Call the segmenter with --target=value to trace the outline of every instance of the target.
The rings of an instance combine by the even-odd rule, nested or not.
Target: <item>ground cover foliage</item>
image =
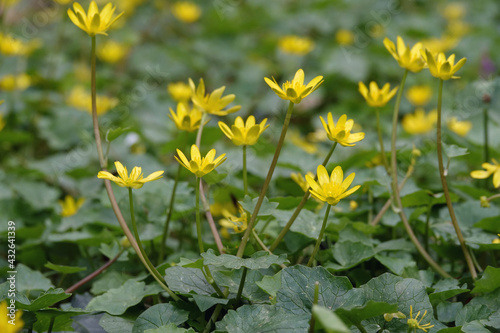
[[[90,1],[82,1],[83,17],[71,1],[18,0],[1,3],[0,62],[0,214],[0,332],[106,332],[110,333],[225,332],[500,332],[500,206],[496,197],[500,183],[500,115],[498,5],[494,0],[477,2],[437,1],[238,0],[186,1],[123,0],[113,3],[116,12],[85,23]],[[9,324],[9,304],[17,309],[16,325]],[[423,51],[401,53],[405,45],[419,45]],[[95,117],[103,147],[96,150]],[[439,59],[439,50],[455,59]],[[91,104],[93,88],[97,94],[95,106]],[[372,80],[383,90],[373,92]],[[99,12],[108,3],[98,0]],[[443,162],[437,161],[441,145]]]

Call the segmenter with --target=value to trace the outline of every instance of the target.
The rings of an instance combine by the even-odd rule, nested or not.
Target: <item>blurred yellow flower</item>
[[[20,1],[18,0],[3,0],[2,3],[3,6],[7,8],[15,5]]]
[[[224,116],[237,111],[241,109],[241,105],[234,106],[228,109],[222,110],[235,99],[235,95],[231,94],[221,97],[225,89],[225,85],[215,90],[211,93],[205,94],[205,85],[202,77],[197,88],[192,80],[193,79],[189,79],[189,84],[191,88],[192,95],[191,97],[193,104],[197,106],[204,111],[209,114],[220,116]]]
[[[237,146],[242,145],[254,145],[257,141],[259,137],[263,132],[269,125],[266,126],[267,118],[264,119],[260,124],[256,124],[255,117],[251,115],[247,119],[245,123],[241,117],[237,117],[234,124],[230,127],[220,120],[218,124],[223,133]]]
[[[223,216],[223,211],[227,211],[232,214],[236,214],[238,210],[236,206],[233,202],[230,201],[222,202],[217,201],[211,205],[210,206],[210,211],[213,216]]]
[[[327,118],[327,123],[320,115],[320,119],[326,132],[329,139],[337,142],[343,146],[349,147],[354,146],[356,142],[363,140],[366,134],[362,132],[356,133],[351,133],[354,122],[352,119],[348,120],[345,114],[340,117],[336,126],[331,112],[329,112]]]
[[[350,210],[352,211],[356,210],[359,206],[359,205],[355,200],[351,200],[349,203]]]
[[[436,54],[442,52],[446,52],[452,49],[458,44],[459,40],[456,38],[449,35],[445,35],[439,38],[431,38],[423,40],[422,41],[423,49],[428,49],[432,54]]]
[[[66,5],[73,1],[74,0],[53,0],[57,3],[61,5]]]
[[[7,56],[26,56],[30,54],[37,48],[40,46],[39,40],[32,40],[28,42],[25,42],[20,39],[15,38],[9,34],[5,34],[0,32],[0,53]]]
[[[340,29],[336,32],[335,36],[336,42],[340,45],[352,45],[354,42],[354,35],[352,31],[345,29]]]
[[[500,165],[496,159],[492,159],[493,164],[487,163],[483,163],[482,166],[484,170],[476,170],[471,172],[471,177],[475,179],[485,179],[489,177],[493,174],[493,184],[495,188],[496,188],[500,187]]]
[[[171,10],[174,16],[181,21],[188,23],[192,23],[197,21],[200,17],[202,12],[200,7],[196,4],[190,1],[178,1],[173,4]]]
[[[295,104],[299,104],[301,100],[310,94],[318,88],[323,82],[323,76],[318,76],[313,79],[306,85],[304,85],[304,71],[300,68],[296,73],[292,81],[286,81],[283,85],[283,89],[281,89],[274,78],[272,81],[266,77],[264,79],[265,81],[276,94],[281,98],[285,100],[289,100]]]
[[[106,32],[115,21],[123,15],[123,12],[112,18],[116,9],[117,8],[110,3],[106,4],[100,13],[96,1],[92,1],[89,6],[88,12],[86,13],[82,6],[77,2],[73,2],[73,10],[69,9],[67,11],[68,15],[73,23],[78,27],[86,32],[90,36],[92,37],[98,34],[108,35]]]
[[[426,315],[427,314],[427,310],[426,309],[419,321],[418,318],[420,315],[420,311],[416,314],[415,318],[413,318],[412,309],[412,305],[410,305],[410,313],[409,317],[411,317],[407,320],[407,324],[409,328],[409,331],[414,330],[412,331],[416,331],[416,329],[420,329],[424,331],[425,332],[427,332],[427,330],[435,326],[429,323],[422,325],[420,324]]]
[[[198,177],[202,177],[212,171],[226,160],[225,153],[215,159],[216,150],[212,149],[208,152],[206,156],[202,158],[199,150],[196,145],[191,145],[191,160],[187,159],[183,152],[177,149],[178,158],[176,155],[175,158],[180,164]]]
[[[447,59],[443,53],[439,53],[436,55],[434,55],[427,49],[422,53],[429,68],[431,75],[442,80],[456,79],[461,78],[453,75],[466,63],[466,58],[461,58],[455,65],[455,54],[450,55]]]
[[[328,140],[328,137],[325,131],[321,129],[318,128],[313,132],[308,133],[306,137],[309,141],[314,143],[321,142]]]
[[[107,40],[107,41],[100,45],[97,49],[96,55],[103,61],[110,63],[114,63],[118,62],[124,58],[127,54],[129,50],[128,47],[120,43],[111,40]]]
[[[456,40],[458,43],[458,39],[464,36],[468,33],[470,29],[469,25],[465,22],[461,21],[452,21],[450,22],[449,22],[446,29],[446,33],[451,37],[448,37],[448,38]]]
[[[145,178],[143,178],[142,168],[135,166],[131,172],[129,176],[126,168],[119,161],[115,161],[115,166],[119,177],[114,176],[114,175],[107,171],[99,171],[98,175],[97,177],[101,179],[107,179],[114,182],[121,187],[127,187],[137,189],[141,188],[144,184],[144,183],[156,180],[162,178],[163,171],[157,171],[152,173]]]
[[[465,16],[466,12],[466,7],[463,3],[457,2],[449,2],[451,3],[447,3],[442,12],[443,17],[449,21],[458,20],[462,19]]]
[[[16,90],[22,91],[27,89],[31,84],[31,80],[30,76],[24,73],[22,74],[14,75],[10,74],[3,76],[5,77],[0,78],[0,89],[7,91],[18,91]]]
[[[310,38],[306,37],[302,37],[294,35],[288,35],[280,38],[279,43],[278,41],[278,46],[280,50],[286,53],[300,55],[305,55],[311,52],[314,48],[314,42]]]
[[[447,122],[447,127],[452,131],[458,135],[464,137],[468,134],[472,127],[472,123],[469,121],[458,121],[456,117],[451,117]]]
[[[248,225],[247,220],[247,214],[240,205],[239,208],[239,212],[240,216],[239,217],[224,209],[222,212],[224,219],[219,220],[219,224],[226,229],[232,229],[236,233],[240,233],[246,230]]]
[[[422,43],[416,43],[411,49],[409,45],[405,44],[403,39],[399,35],[397,38],[397,49],[395,44],[390,40],[386,37],[383,42],[385,47],[391,54],[401,67],[406,69],[412,72],[418,72],[422,70],[425,64],[421,56]]]
[[[289,130],[287,137],[287,140],[293,145],[300,148],[306,152],[310,154],[312,154],[316,153],[318,149],[318,145],[314,142],[310,142],[307,138],[304,138],[300,132],[300,131],[291,129],[293,130]]]
[[[83,197],[78,199],[77,201],[70,195],[66,195],[63,202],[63,200],[57,200],[60,205],[62,209],[61,214],[62,217],[69,217],[75,215],[79,209],[83,204],[85,200]]]
[[[405,115],[402,120],[402,124],[403,128],[407,133],[414,134],[424,134],[432,130],[437,121],[437,111],[433,110],[426,114],[423,108],[417,108],[414,113]]]
[[[377,166],[382,165],[383,163],[382,155],[381,154],[377,154],[379,155],[374,156],[371,160],[366,162],[365,165],[368,168],[373,168]]]
[[[23,312],[20,310],[15,311],[14,320],[10,318],[7,300],[5,300],[0,303],[0,332],[5,333],[16,333],[23,329],[24,323],[21,317],[22,317]],[[12,320],[12,323],[8,322]]]
[[[410,103],[417,107],[420,107],[426,105],[430,100],[432,96],[432,90],[430,86],[428,85],[414,85],[407,90],[406,95],[407,98]]]
[[[314,178],[308,175],[305,176],[306,180],[310,187],[310,192],[312,196],[331,205],[335,205],[342,199],[350,195],[360,188],[360,185],[357,185],[348,190],[348,189],[355,177],[355,173],[350,174],[344,181],[343,176],[343,171],[340,166],[336,166],[329,177],[327,170],[323,165],[319,165],[317,168],[318,183],[314,179]]]
[[[358,84],[359,90],[361,94],[365,99],[369,106],[376,107],[381,107],[385,106],[388,102],[397,92],[398,86],[390,90],[390,84],[386,83],[380,90],[376,82],[371,81],[369,85],[369,90],[361,80]]]
[[[192,95],[192,91],[190,85],[183,82],[173,82],[168,84],[167,89],[168,92],[172,98],[176,101],[180,103],[187,103],[191,97]]]
[[[3,116],[4,115],[0,114],[0,131],[4,128],[6,124],[5,123],[4,118],[3,120]]]
[[[291,173],[290,177],[295,183],[299,185],[301,189],[305,192],[307,192],[309,188],[309,185],[302,174],[300,173]],[[311,172],[307,172],[306,176],[307,175],[314,179],[315,175]]]
[[[84,87],[80,86],[75,86],[70,92],[66,100],[69,105],[80,110],[85,111],[92,113],[91,96]],[[111,109],[115,107],[118,103],[117,99],[101,95],[97,95],[96,101],[97,111],[97,115],[102,115],[106,113]]]
[[[494,239],[492,242],[494,244],[500,244],[500,235],[499,233],[498,236],[499,238]]]
[[[177,128],[184,131],[191,132],[196,131],[200,126],[202,118],[202,112],[195,107],[189,110],[185,103],[178,103],[177,108],[177,114],[170,107],[170,113],[169,117],[173,120]]]

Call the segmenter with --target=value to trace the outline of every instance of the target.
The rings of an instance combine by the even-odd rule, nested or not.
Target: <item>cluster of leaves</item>
[[[134,192],[137,220],[146,249],[171,289],[182,298],[173,303],[142,266],[131,248],[123,249],[119,242],[123,234],[99,178],[91,116],[67,104],[70,87],[80,84],[88,87],[89,38],[69,23],[65,6],[57,3],[32,6],[32,1],[25,0],[6,11],[2,21],[21,39],[37,39],[41,45],[28,57],[2,57],[0,76],[23,70],[33,78],[30,89],[1,94],[6,101],[0,108],[8,125],[0,131],[0,220],[16,223],[16,307],[23,311],[24,326],[38,332],[54,331],[159,333],[208,331],[225,332],[307,332],[314,317],[316,331],[337,332],[406,332],[410,309],[427,313],[422,322],[434,325],[429,332],[484,332],[500,329],[500,274],[498,254],[500,244],[492,242],[500,231],[500,207],[492,201],[488,209],[480,207],[480,197],[496,194],[490,180],[474,181],[468,175],[483,162],[483,109],[490,110],[489,134],[499,131],[499,81],[492,77],[480,78],[481,61],[500,52],[492,25],[499,15],[495,0],[467,4],[466,20],[471,29],[453,51],[469,59],[458,80],[445,89],[445,115],[457,115],[472,122],[473,130],[465,138],[445,131],[446,152],[452,197],[460,226],[478,267],[485,269],[477,281],[470,279],[448,213],[440,184],[433,136],[398,135],[398,161],[403,172],[410,166],[412,145],[423,152],[402,192],[402,204],[419,239],[453,279],[441,279],[421,259],[408,238],[397,214],[389,209],[376,226],[369,223],[390,197],[390,182],[382,166],[373,167],[373,158],[379,155],[372,113],[356,90],[358,81],[398,82],[401,73],[382,45],[383,36],[403,35],[414,41],[435,36],[445,29],[441,3],[403,2],[395,9],[393,1],[370,2],[265,0],[199,2],[203,13],[200,21],[190,24],[176,20],[162,2],[122,1],[135,3],[120,29],[112,30],[111,37],[131,46],[127,57],[118,64],[98,63],[98,93],[118,98],[120,104],[99,118],[111,144],[109,161],[116,159],[128,166],[141,165],[146,173],[165,169],[166,177]],[[206,177],[211,202],[228,207],[237,199],[245,210],[252,213],[279,134],[284,105],[266,86],[262,77],[289,78],[301,66],[307,75],[323,75],[326,83],[296,110],[268,195],[259,213],[256,231],[267,245],[273,242],[304,194],[289,177],[291,172],[315,171],[331,145],[306,139],[306,134],[321,126],[317,115],[346,113],[362,126],[367,137],[354,148],[338,148],[328,169],[340,163],[345,170],[356,171],[356,183],[363,186],[354,197],[359,207],[351,211],[348,200],[340,201],[330,218],[316,268],[302,266],[317,238],[325,209],[311,199],[273,255],[262,252],[255,242],[249,242],[244,259],[234,256],[242,234],[231,234],[224,242],[227,254],[219,255],[211,249],[199,256],[194,225],[194,179],[186,172],[180,173],[164,261],[158,253],[177,169],[172,152],[194,141],[195,134],[181,134],[167,116],[167,109],[175,105],[165,90],[167,83],[203,76],[210,87],[227,86],[244,113],[267,118],[271,126],[248,152],[250,195],[243,197],[241,150],[229,144],[213,119],[204,130],[202,146],[226,153],[228,159],[218,171]],[[287,54],[277,48],[279,37],[292,33],[311,37],[317,46],[306,57]],[[69,193],[86,201],[75,216],[62,217],[58,201]],[[9,298],[7,249],[1,241],[0,300]],[[118,258],[106,271],[70,294],[64,291],[113,258]],[[340,29],[351,29],[354,39],[350,45],[339,45],[333,36]],[[221,298],[201,270],[207,264],[217,285],[229,294]],[[121,189],[114,191],[125,217],[129,211],[127,192]],[[489,135],[489,155],[499,157],[500,137]],[[409,78],[409,84],[436,84],[428,74]],[[208,247],[215,248],[208,226],[204,226],[203,238]],[[390,133],[390,116],[382,110],[383,133]],[[384,320],[384,314],[403,312],[405,319]],[[400,107],[403,115],[414,110],[405,100]],[[0,237],[7,238],[7,224],[1,222]],[[246,280],[240,299],[236,298],[243,276]],[[380,36],[370,30],[376,25],[384,31]]]

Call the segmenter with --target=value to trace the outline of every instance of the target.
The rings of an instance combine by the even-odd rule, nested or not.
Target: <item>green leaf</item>
[[[378,316],[383,316],[384,313],[394,313],[398,311],[398,304],[391,304],[384,302],[377,302],[370,299],[367,303],[362,306],[358,306],[347,309],[341,308],[335,310],[335,312],[343,321],[345,323],[349,325],[355,325],[366,319]]]
[[[500,311],[500,302],[498,301],[500,298],[500,288],[499,288],[491,292],[485,294],[481,296],[477,296],[471,299],[457,314],[455,324],[459,326],[471,321],[476,320],[488,319],[493,313]]]
[[[189,312],[185,310],[180,309],[171,304],[161,303],[163,304],[158,304],[151,307],[142,313],[137,319],[134,324],[132,333],[142,333],[149,329],[156,329],[171,323],[176,325],[180,325],[188,320]]]
[[[51,289],[44,292],[29,304],[24,304],[20,302],[17,303],[17,308],[24,310],[33,311],[37,311],[48,307],[54,304],[70,297],[71,295],[64,292],[64,290],[60,288],[56,289]]]
[[[316,321],[320,323],[324,330],[328,333],[347,333],[352,332],[341,319],[337,314],[326,308],[318,305],[313,305],[312,313]]]
[[[476,320],[469,322],[462,325],[461,332],[468,333],[490,333],[493,331],[491,331],[485,327],[484,326],[480,321]]]
[[[316,239],[318,238],[322,223],[322,219],[321,214],[316,214],[308,210],[303,209],[292,225],[290,229],[292,231],[306,236],[310,239]],[[273,216],[278,220],[280,227],[284,227],[286,225],[293,213],[293,211],[275,210]]]
[[[126,318],[114,316],[108,315],[110,314],[105,313],[99,321],[99,325],[108,333],[132,333],[133,326],[135,321]]]
[[[156,329],[149,329],[143,332],[146,333],[195,333],[195,331],[191,328],[188,329],[176,327],[178,326],[172,323],[160,327]]]
[[[73,321],[72,317],[83,314],[85,314],[88,312],[73,310],[65,310],[52,309],[48,310],[40,310],[36,312],[36,321],[33,326],[33,330],[36,332],[48,332],[49,328],[52,322],[52,332],[61,332],[74,331],[72,325]]]
[[[322,267],[317,267],[311,268],[299,265],[291,267],[288,267],[282,270],[281,288],[277,293],[277,301],[276,305],[285,309],[289,312],[297,314],[309,313],[313,303],[315,284],[317,280],[319,283],[319,297],[318,304],[334,310],[343,305],[346,300],[345,295],[352,287],[348,278],[334,276]]]
[[[130,132],[133,128],[131,127],[127,127],[123,128],[119,127],[115,129],[109,129],[106,134],[105,139],[107,142],[111,142],[116,139],[123,134],[126,133]]]
[[[447,323],[454,322],[456,318],[457,313],[463,308],[463,304],[459,302],[454,303],[446,302],[441,302],[436,306],[437,316],[438,320],[439,320],[444,323]]]
[[[404,207],[426,206],[431,205],[446,203],[446,199],[443,193],[434,194],[430,191],[426,190],[421,190],[408,194],[401,198],[402,203]],[[459,200],[459,198],[455,193],[450,193],[451,202],[455,202]]]
[[[223,267],[231,269],[239,269],[243,267],[250,269],[266,269],[273,265],[281,265],[289,262],[288,261],[285,254],[278,256],[274,255],[270,255],[265,251],[261,251],[254,253],[251,257],[243,259],[236,256],[227,254],[217,255],[215,253],[211,248],[207,252],[200,254],[204,259],[204,264],[219,267]]]
[[[429,295],[429,299],[434,306],[450,298],[455,296],[470,291],[466,287],[467,285],[465,284],[461,287],[458,286],[458,281],[454,279],[444,279],[439,281],[432,287],[435,288],[434,292]]]
[[[443,143],[443,149],[446,156],[451,159],[452,158],[462,156],[469,154],[467,148],[461,147],[458,146],[453,144],[449,145]]]
[[[278,272],[278,273],[273,276],[264,276],[262,280],[256,282],[256,285],[260,288],[265,292],[274,298],[276,297],[277,292],[281,287],[281,271]]]
[[[242,297],[254,303],[263,303],[269,301],[269,296],[256,285],[256,282],[261,281],[264,276],[259,270],[247,270],[244,287],[242,293]],[[220,287],[225,287],[229,288],[229,292],[235,295],[238,291],[240,285],[243,272],[243,268],[238,270],[224,271],[217,271],[213,273],[215,281]]]
[[[475,224],[474,223],[474,227],[481,228],[481,229],[495,233],[500,233],[500,223],[498,223],[499,219],[498,215],[493,217],[490,217],[484,218]]]
[[[165,269],[165,280],[170,289],[176,292],[182,293],[187,295],[194,293],[200,295],[205,295],[209,296],[215,293],[215,291],[212,286],[208,283],[200,269],[176,266]]]
[[[15,191],[35,209],[39,210],[52,207],[56,204],[59,196],[59,191],[41,182],[35,182],[24,180],[19,180],[16,184]]]
[[[218,173],[217,170],[214,169],[214,170],[204,176],[203,175],[203,179],[207,184],[211,185],[219,183],[227,176],[227,173]]]
[[[47,262],[44,266],[55,271],[66,274],[70,274],[82,271],[84,271],[88,268],[84,267],[69,266],[61,265],[57,265],[50,262]]]
[[[106,312],[112,315],[122,315],[128,308],[137,304],[146,296],[158,294],[162,289],[157,285],[146,286],[145,282],[138,282],[132,279],[127,281],[121,286],[115,289],[111,289],[105,293],[92,299],[87,306],[85,310],[92,311],[99,311]]]
[[[273,214],[273,213],[277,208],[279,204],[280,203],[273,202],[269,202],[269,199],[266,197],[264,197],[263,202],[259,211],[258,216],[268,216]],[[240,203],[244,210],[245,210],[251,213],[254,211],[256,204],[258,200],[258,197],[251,199],[251,197],[247,195],[246,195],[243,201],[240,201]]]
[[[215,297],[205,295],[201,295],[193,294],[192,296],[196,304],[200,310],[200,311],[204,312],[211,308],[213,306],[217,304],[220,304],[227,305],[229,301],[229,299],[223,299]]]
[[[92,284],[91,293],[95,295],[103,294],[109,290],[115,288],[118,286],[123,285],[126,281],[130,279],[130,276],[120,273],[116,271],[111,271],[105,273],[100,277]]]
[[[375,252],[372,245],[357,241],[355,242],[348,240],[343,240],[336,243],[333,248],[333,258],[341,265],[337,265],[333,263],[329,263],[325,265],[328,269],[332,269],[336,271],[340,271],[348,269],[357,265],[358,264],[371,258],[375,255]]]
[[[487,293],[493,291],[498,288],[500,288],[500,268],[496,268],[489,266],[487,266],[481,278],[475,281],[475,286],[471,293],[476,294],[483,293]]]
[[[284,332],[291,333],[301,333],[306,332],[309,327],[310,314],[304,313],[298,315],[288,312],[284,309],[269,305],[246,305],[239,307],[236,311],[231,310],[226,314],[222,320],[216,323],[217,331],[232,333],[253,333],[257,332],[264,333]]]
[[[28,293],[35,290],[40,290],[44,291],[54,287],[49,279],[44,276],[40,272],[32,270],[28,267],[22,264],[18,264],[16,271],[17,271],[16,278],[16,288],[19,293]]]

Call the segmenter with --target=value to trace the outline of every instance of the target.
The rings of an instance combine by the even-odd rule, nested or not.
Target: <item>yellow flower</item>
[[[239,208],[240,218],[225,210],[223,210],[222,213],[225,218],[220,220],[219,219],[219,223],[223,228],[228,229],[232,229],[236,233],[240,233],[246,230],[248,225],[247,218],[247,214],[240,205]]]
[[[171,10],[174,16],[181,21],[188,23],[192,23],[196,21],[200,18],[201,14],[201,8],[193,2],[187,1],[178,1],[173,5]]]
[[[223,216],[223,212],[226,211],[234,215],[238,211],[236,206],[232,201],[220,202],[218,201],[211,205],[210,206],[210,211],[213,217],[214,216]]]
[[[335,35],[336,42],[340,45],[352,45],[354,42],[354,35],[352,31],[345,29],[341,29],[337,31]]]
[[[444,8],[442,12],[443,17],[449,21],[458,20],[462,19],[465,16],[466,12],[466,8],[464,4],[462,3],[456,2],[452,2],[447,4]]]
[[[222,95],[225,89],[225,85],[215,90],[211,93],[205,95],[205,85],[203,79],[200,79],[198,87],[196,87],[193,81],[189,78],[189,84],[191,88],[192,95],[191,97],[193,104],[194,104],[207,113],[219,116],[224,116],[228,114],[233,113],[241,109],[241,105],[234,106],[228,109],[222,110],[235,99],[235,95],[232,94],[222,97]]]
[[[389,322],[393,320],[391,319],[397,318],[402,319],[406,318],[406,314],[405,316],[402,312],[397,311],[399,312],[393,313],[385,313],[384,316],[385,321]]]
[[[483,179],[487,178],[493,174],[493,184],[495,188],[496,188],[500,187],[500,166],[497,160],[496,159],[492,159],[493,164],[487,163],[483,163],[482,166],[485,170],[480,170],[472,171],[470,175],[471,175],[472,178],[479,179]]]
[[[290,130],[287,136],[287,139],[292,145],[300,148],[306,152],[310,154],[312,154],[316,153],[318,149],[318,145],[316,143],[309,141],[310,140],[306,137],[305,139],[302,135],[299,130],[292,130],[294,129]]]
[[[356,210],[359,206],[359,205],[355,200],[351,200],[349,203],[350,210],[352,211]]]
[[[314,179],[314,178],[309,175],[305,176],[306,180],[311,188],[309,190],[312,196],[331,205],[335,205],[342,199],[350,195],[360,188],[360,185],[357,185],[348,190],[348,189],[355,177],[355,173],[350,174],[344,181],[343,176],[343,171],[340,166],[336,166],[329,177],[327,170],[323,165],[319,165],[317,168],[318,183]]]
[[[182,103],[187,103],[191,97],[192,95],[191,87],[187,84],[183,82],[175,82],[173,83],[169,83],[167,87],[168,92],[175,101]]]
[[[124,45],[120,43],[111,40],[105,41],[105,43],[98,47],[96,55],[103,61],[110,63],[114,63],[118,62],[123,59],[126,54],[127,54],[129,49]]]
[[[196,108],[192,108],[190,111],[184,103],[178,103],[177,108],[177,114],[170,107],[170,113],[169,117],[173,120],[176,126],[179,130],[183,130],[188,132],[192,132],[197,130],[200,126],[202,117],[202,112]]]
[[[188,160],[184,154],[177,148],[177,153],[179,157],[175,156],[175,158],[179,163],[198,177],[202,177],[212,171],[226,160],[225,153],[215,159],[216,150],[212,149],[208,152],[206,156],[202,158],[199,150],[196,145],[191,145],[191,160]]]
[[[425,64],[421,56],[422,43],[416,43],[411,49],[409,45],[405,44],[403,39],[399,35],[397,38],[397,49],[394,43],[386,37],[383,42],[386,48],[397,61],[400,67],[404,68],[412,72],[418,72],[422,70]]]
[[[413,134],[424,134],[432,130],[434,126],[437,121],[437,111],[433,110],[426,115],[423,108],[417,108],[413,114],[408,114],[403,117],[402,122],[403,129],[408,133]]]
[[[6,75],[0,79],[0,89],[7,91],[18,91],[16,90],[22,91],[26,90],[31,84],[31,79],[29,75],[22,73],[24,74],[15,75],[11,75],[13,74]]]
[[[448,23],[447,30],[446,28],[448,36],[443,38],[447,39],[454,40],[456,45],[458,42],[459,38],[463,37],[464,36],[469,32],[470,28],[468,24],[462,21],[452,21]]]
[[[429,323],[422,325],[420,324],[426,315],[427,314],[427,310],[426,309],[419,321],[418,318],[420,314],[420,310],[417,314],[415,318],[413,318],[412,311],[412,307],[410,304],[410,317],[407,321],[409,328],[416,331],[416,329],[420,329],[424,331],[425,332],[427,332],[427,330],[435,326]]]
[[[461,78],[453,75],[466,63],[466,58],[461,58],[455,65],[455,54],[450,55],[447,60],[444,53],[438,53],[435,57],[427,48],[424,52],[426,53],[422,52],[429,68],[431,75],[442,80],[456,79]]]
[[[73,3],[73,10],[68,9],[67,13],[73,23],[78,27],[88,33],[90,37],[100,34],[107,35],[106,32],[115,21],[123,15],[123,12],[112,18],[116,9],[117,8],[110,3],[106,4],[100,13],[96,1],[92,1],[89,6],[88,12],[86,13],[81,5],[77,2]]]
[[[83,111],[88,111],[86,112],[92,113],[91,95],[81,86],[77,86],[72,89],[68,96],[66,100],[69,105]],[[96,101],[97,113],[99,115],[105,114],[107,112],[118,104],[118,100],[116,98],[112,98],[105,96],[101,95],[97,95]]]
[[[428,49],[432,54],[436,54],[442,52],[446,52],[452,49],[457,45],[459,41],[458,38],[455,38],[451,36],[446,35],[439,38],[431,38],[423,40],[422,43],[423,46],[422,49]]]
[[[306,37],[302,37],[294,35],[288,35],[280,38],[278,45],[279,49],[286,53],[300,55],[305,55],[311,52],[314,48],[314,42],[310,38]]]
[[[62,200],[57,200],[60,205],[62,209],[61,214],[61,216],[66,217],[72,216],[76,214],[79,209],[83,204],[85,200],[84,198],[79,198],[76,202],[75,200],[72,196],[68,195],[66,195],[64,201]]]
[[[22,310],[15,311],[15,304],[10,303],[10,305],[8,306],[7,300],[5,300],[0,303],[0,332],[5,333],[17,333],[23,328],[24,324],[23,320],[21,318],[22,314]],[[10,306],[14,307],[14,310],[7,309]]]
[[[458,121],[456,117],[451,117],[447,122],[447,127],[452,131],[458,135],[464,137],[468,134],[472,127],[472,123],[469,121]]]
[[[495,244],[500,244],[500,238],[497,238],[493,240],[492,243]],[[500,237],[500,234],[497,235]]]
[[[426,85],[416,85],[409,88],[406,93],[406,96],[409,102],[415,106],[419,107],[422,106],[426,105],[430,100],[432,96],[432,90],[430,86]]]
[[[238,116],[235,121],[234,125],[231,125],[231,128],[220,120],[218,124],[223,133],[237,146],[242,145],[254,145],[263,131],[269,127],[269,125],[266,126],[267,117],[260,124],[256,124],[255,117],[251,115],[247,119],[245,124],[242,118]]]
[[[15,38],[9,34],[4,34],[0,32],[0,53],[7,56],[24,56],[28,55],[40,45],[40,42],[36,39],[26,43],[19,39]]]
[[[351,133],[354,122],[352,119],[348,120],[345,114],[340,117],[336,126],[333,120],[332,114],[333,113],[329,112],[327,117],[328,123],[320,116],[321,121],[329,139],[337,142],[343,146],[354,146],[354,143],[360,141],[365,138],[365,133],[361,132],[357,133]]]
[[[143,178],[142,168],[137,166],[133,168],[132,172],[128,176],[127,168],[122,165],[119,161],[115,161],[115,165],[119,178],[106,171],[99,171],[98,175],[97,177],[101,179],[107,179],[115,182],[118,186],[123,187],[127,187],[137,189],[141,188],[144,184],[144,183],[156,180],[162,178],[163,171],[157,171],[152,173],[145,178]]]
[[[307,192],[309,188],[309,185],[302,174],[300,173],[292,173],[290,176],[293,181],[299,185],[301,189],[305,192]],[[307,172],[306,176],[307,175],[308,175],[314,179],[315,175],[311,172]]]
[[[389,101],[397,92],[398,86],[390,90],[390,84],[386,83],[380,90],[376,82],[371,81],[369,85],[369,90],[361,80],[358,84],[359,91],[365,99],[369,106],[376,107],[382,107],[386,105]]]
[[[306,85],[304,85],[304,71],[300,68],[296,73],[292,81],[286,81],[283,85],[283,89],[281,89],[274,78],[272,81],[266,77],[265,81],[276,94],[281,98],[285,100],[289,100],[295,104],[299,104],[301,100],[317,89],[323,82],[323,76],[318,76],[313,79]]]

